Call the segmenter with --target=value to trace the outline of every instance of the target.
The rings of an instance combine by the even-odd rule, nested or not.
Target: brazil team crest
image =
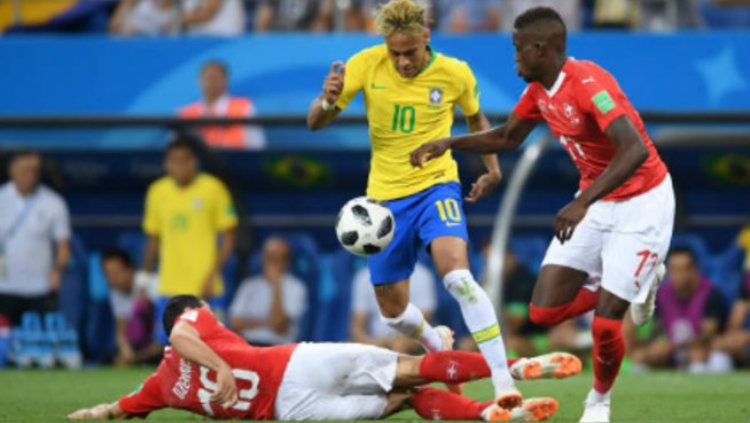
[[[438,88],[430,88],[429,93],[429,98],[430,104],[437,105],[441,104],[442,102],[443,93],[442,89]]]

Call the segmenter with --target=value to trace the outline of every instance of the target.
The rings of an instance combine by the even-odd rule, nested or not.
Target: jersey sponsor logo
[[[581,81],[583,85],[584,84],[595,82],[594,78],[593,77],[589,77],[584,79]]]
[[[375,84],[377,83],[371,83],[370,88],[370,89],[375,90],[379,90],[386,89],[386,86]]]
[[[197,211],[202,209],[203,207],[203,200],[200,198],[197,197],[193,199],[192,204],[193,209]]]
[[[184,401],[187,395],[190,390],[192,370],[191,365],[187,360],[181,358],[179,364],[179,369],[180,375],[177,381],[173,387],[172,391],[176,396]]]
[[[441,104],[442,103],[443,93],[442,89],[438,88],[434,87],[436,88],[430,88],[429,93],[429,98],[430,104],[437,105]]]
[[[615,104],[609,93],[604,89],[593,96],[592,100],[594,104],[600,112],[600,113],[605,114],[615,108]]]

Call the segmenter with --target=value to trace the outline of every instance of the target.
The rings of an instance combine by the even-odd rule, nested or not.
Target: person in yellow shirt
[[[409,277],[414,268],[419,247],[428,248],[444,285],[460,305],[464,319],[491,370],[497,405],[507,409],[521,404],[522,396],[515,387],[506,363],[506,354],[496,316],[491,301],[470,272],[467,256],[468,235],[462,207],[461,189],[456,162],[447,154],[421,168],[411,167],[409,152],[421,144],[448,136],[452,126],[455,107],[460,106],[471,132],[486,130],[490,125],[480,109],[478,83],[467,63],[441,54],[430,47],[430,33],[425,24],[425,9],[411,0],[391,0],[379,9],[376,18],[377,31],[385,37],[385,43],[364,49],[350,58],[347,63],[334,62],[324,82],[324,92],[310,107],[307,118],[308,127],[313,130],[327,126],[360,91],[365,99],[372,155],[366,196],[382,202],[391,209],[396,220],[394,239],[385,251],[367,258],[382,319],[393,329],[420,342],[429,351],[452,348],[453,334],[447,327],[434,328],[424,320],[423,313],[409,301]],[[495,155],[484,156],[487,171],[472,186],[466,201],[474,202],[491,194],[502,177]]]
[[[199,296],[216,305],[223,292],[221,271],[233,251],[235,240],[235,229],[238,221],[230,195],[224,184],[216,177],[199,171],[199,160],[195,146],[189,139],[177,138],[166,147],[165,166],[167,175],[153,182],[148,189],[142,226],[148,238],[144,254],[143,269],[137,278],[137,284],[141,285],[155,267],[158,258],[159,263],[158,282],[157,318],[160,319],[169,297],[182,294],[189,294]],[[164,344],[167,338],[161,329],[158,337]],[[217,249],[219,234],[221,239],[221,247]]]

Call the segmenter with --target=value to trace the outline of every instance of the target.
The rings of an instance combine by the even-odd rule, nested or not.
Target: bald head
[[[564,62],[566,54],[566,27],[561,17],[554,9],[547,7],[538,7],[529,9],[517,17],[514,23],[513,43],[516,49],[516,60],[518,73],[526,82],[542,81],[559,70]]]

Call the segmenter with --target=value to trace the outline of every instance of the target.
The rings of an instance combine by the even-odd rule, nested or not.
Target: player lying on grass
[[[266,420],[348,420],[381,418],[408,407],[413,407],[420,416],[430,419],[488,420],[493,421],[520,420],[532,421],[545,420],[557,411],[557,402],[552,398],[527,399],[520,406],[508,411],[491,402],[478,402],[453,393],[421,386],[432,382],[461,383],[490,376],[490,370],[481,354],[456,351],[431,352],[423,356],[405,356],[382,348],[357,344],[305,343],[262,348],[249,345],[239,336],[226,328],[215,318],[207,304],[194,296],[184,295],[171,298],[163,317],[163,324],[172,346],[166,348],[162,362],[136,391],[116,401],[77,411],[69,415],[70,419],[91,419],[145,417],[153,411],[167,407],[186,410],[212,418]],[[560,378],[580,373],[581,363],[577,357],[564,353],[552,353],[544,356],[509,360],[512,373],[517,379]]]

